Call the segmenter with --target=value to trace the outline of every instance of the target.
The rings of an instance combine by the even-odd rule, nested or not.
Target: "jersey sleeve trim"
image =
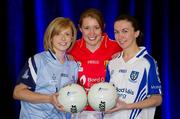
[[[30,58],[29,58],[28,62],[31,74],[35,83],[36,83],[37,79],[37,69],[35,64],[34,57]]]

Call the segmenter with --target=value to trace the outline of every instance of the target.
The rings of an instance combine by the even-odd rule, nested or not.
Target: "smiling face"
[[[66,51],[70,46],[72,42],[73,36],[72,29],[70,27],[66,27],[68,28],[64,29],[57,34],[53,36],[52,40],[52,44],[53,48],[56,53],[62,52],[66,52]]]
[[[115,38],[118,43],[123,49],[123,50],[126,49],[133,47],[136,47],[137,46],[136,39],[137,38],[139,34],[139,30],[135,31],[130,21],[124,20],[118,20],[120,21],[116,21],[114,25],[114,30]]]
[[[102,31],[102,30],[98,22],[95,18],[89,17],[85,17],[87,18],[84,18],[82,22],[82,26],[80,28],[81,33],[82,31],[82,37],[83,35],[85,42],[86,40],[86,46],[87,48],[94,47],[99,47],[100,43],[101,43]]]

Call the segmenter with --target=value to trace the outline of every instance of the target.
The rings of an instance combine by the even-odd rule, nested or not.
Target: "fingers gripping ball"
[[[100,83],[94,84],[90,89],[88,93],[88,102],[93,109],[97,111],[105,111],[110,109],[114,107],[116,103],[117,95],[116,89],[113,85],[112,83],[102,82]]]
[[[86,106],[87,102],[87,96],[85,91],[84,88],[77,84],[70,84],[72,85],[68,85],[60,89],[58,99],[59,103],[63,105],[64,106],[64,110],[68,112],[75,113],[82,111],[85,106]]]

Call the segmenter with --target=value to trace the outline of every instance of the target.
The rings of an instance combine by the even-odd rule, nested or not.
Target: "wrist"
[[[51,95],[47,95],[47,99],[48,103],[51,103],[52,105],[53,101],[53,96]]]
[[[126,105],[126,110],[131,110],[132,108],[132,103],[130,103]]]

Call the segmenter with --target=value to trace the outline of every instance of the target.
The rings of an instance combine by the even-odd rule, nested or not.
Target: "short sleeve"
[[[19,75],[16,83],[18,84],[22,83],[28,86],[29,90],[34,91],[35,89],[36,83],[35,85],[35,80],[33,75],[36,75],[37,70],[36,67],[33,56],[32,58],[29,58],[29,59],[26,63],[22,70],[21,71]],[[35,74],[33,74],[32,70],[33,70]]]
[[[162,93],[161,90],[161,84],[158,71],[157,62],[156,64],[155,60],[152,60],[152,62],[150,62],[150,67],[148,75],[148,95],[157,94],[161,94]]]

